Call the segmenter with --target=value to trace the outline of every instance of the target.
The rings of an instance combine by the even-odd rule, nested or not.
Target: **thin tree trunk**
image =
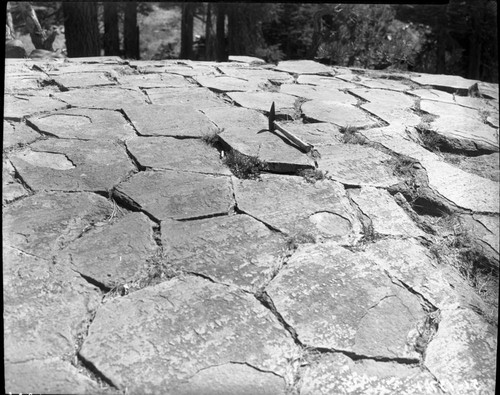
[[[124,54],[125,58],[132,59],[140,59],[139,46],[139,31],[137,23],[137,2],[133,1],[125,2],[124,29]]]
[[[205,60],[215,60],[214,49],[214,38],[212,30],[212,7],[211,3],[208,3],[207,6],[206,22],[205,29]]]
[[[221,3],[217,3],[217,9],[216,32],[216,60],[219,62],[227,61],[228,57],[226,51],[225,28],[225,4]]]
[[[115,2],[104,2],[104,38],[103,42],[105,55],[110,56],[115,56],[120,54],[119,28],[118,19],[118,4]]]
[[[182,6],[181,29],[181,45],[180,58],[185,59],[192,59],[193,35],[194,8],[195,5],[191,3],[184,3]]]
[[[97,2],[62,2],[63,11],[65,19],[65,34],[67,51],[69,57],[77,57],[100,56],[100,47],[98,21]]]

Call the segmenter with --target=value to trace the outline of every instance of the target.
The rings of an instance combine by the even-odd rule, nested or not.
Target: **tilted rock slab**
[[[206,143],[202,141],[193,139],[180,139],[168,137],[137,137],[127,141],[126,145],[131,153],[141,166],[148,167],[155,169],[163,169],[195,172],[211,174],[218,174],[231,175],[230,171],[223,163],[217,150]]]
[[[280,61],[274,70],[289,72],[287,73],[302,74],[327,74],[325,75],[333,74],[333,68],[324,65],[320,63],[309,60],[288,60],[288,61]]]
[[[425,74],[421,74],[419,75],[411,75],[410,80],[421,85],[429,85],[437,89],[445,91],[451,93],[456,93],[467,94],[469,88],[479,81],[474,80],[466,79],[460,76],[451,75]]]
[[[324,145],[330,145],[341,144],[343,137],[339,130],[339,127],[330,123],[319,122],[317,123],[309,123],[290,122],[281,124],[288,131],[307,143],[311,144],[317,148]]]
[[[100,304],[101,294],[97,288],[89,284],[80,276],[69,268],[54,264],[51,260],[43,259],[31,254],[24,253],[17,249],[6,246],[3,253],[4,317],[5,364],[9,365],[29,361],[65,356],[69,359],[73,357],[78,337],[83,333],[92,313]],[[38,387],[30,389],[39,391]],[[16,388],[16,392],[21,390]]]
[[[358,361],[354,361],[341,353],[336,353],[325,356],[306,367],[299,385],[299,395],[325,395],[336,394],[340,395],[363,394],[384,394],[403,395],[426,394],[445,394],[440,388],[439,383],[431,374],[416,365],[410,365],[393,362],[381,362],[367,359]]]
[[[160,136],[183,137],[202,137],[216,133],[217,129],[209,119],[203,114],[190,106],[184,105],[173,105],[147,105],[128,107],[124,109],[126,114],[140,135],[145,136]]]
[[[232,195],[231,178],[226,176],[215,176],[193,173],[169,171],[153,171],[138,173],[118,186],[115,191],[116,195],[130,204],[147,212],[159,220],[164,220],[169,218],[178,219],[196,218],[223,214],[227,214],[234,204]]]
[[[282,93],[274,92],[228,92],[227,95],[239,105],[243,107],[266,112],[267,113],[270,109],[273,102],[275,103],[275,110],[276,114],[287,115],[294,115],[294,108],[296,97]]]
[[[42,132],[50,135],[54,135],[60,138],[93,139],[124,140],[135,136],[135,132],[121,113],[117,111],[111,111],[91,109],[83,109],[73,108],[71,109],[59,111],[44,115],[29,118],[29,123],[33,125]]]
[[[287,73],[283,72],[275,71],[271,69],[267,69],[251,67],[219,66],[218,68],[226,75],[231,76],[237,78],[241,78],[259,83],[270,81],[278,82],[279,83],[290,82],[294,80],[293,76]]]
[[[193,78],[201,85],[207,88],[222,92],[231,92],[236,91],[240,92],[251,91],[255,91],[259,89],[259,84],[255,81],[249,81],[239,78],[228,76],[220,75],[222,76],[197,76]]]
[[[422,110],[439,116],[430,125],[430,129],[441,136],[446,139],[450,146],[457,150],[471,151],[484,150],[495,152],[499,152],[499,143],[498,130],[487,125],[481,118],[477,110],[451,104],[422,100],[420,106]]]
[[[361,356],[388,358],[404,358],[418,360],[418,354],[413,350],[412,339],[416,333],[416,325],[423,320],[425,313],[417,297],[402,287],[395,286],[387,275],[374,263],[333,243],[313,244],[300,246],[285,266],[264,290],[285,321],[296,333],[298,338],[304,345],[354,353]]]
[[[328,171],[328,177],[344,184],[361,186],[388,187],[399,182],[398,178],[394,174],[389,164],[390,156],[369,146],[356,144],[336,144],[338,145],[324,146],[319,149],[321,157],[318,161],[320,170],[324,171]]]
[[[198,277],[189,276],[184,278],[176,278],[158,285],[146,288],[109,302],[99,309],[80,352],[80,356],[91,363],[119,389],[127,388],[130,394],[178,394],[177,388],[193,382],[202,371],[217,366],[222,368],[206,372],[207,384],[200,393],[211,392],[208,386],[222,370],[234,370],[234,364],[245,364],[262,372],[271,372],[284,376],[288,361],[297,351],[292,338],[279,323],[275,317],[252,296],[233,288],[209,282]],[[262,376],[257,374],[248,375],[248,381],[256,379],[257,383],[247,383],[257,388]]]
[[[103,221],[111,216],[114,208],[107,199],[96,194],[88,193],[56,193],[52,192],[46,193],[42,192],[13,203],[4,209],[3,216],[4,245],[19,249],[25,253],[48,259],[58,252],[70,243],[82,235],[84,231],[95,223]]]
[[[75,271],[99,283],[108,288],[112,288],[117,285],[122,284],[138,276],[145,267],[146,260],[155,254],[158,248],[153,237],[153,224],[143,213],[131,213],[110,223],[103,222],[94,224],[93,228],[74,241],[58,255],[57,260],[61,265],[66,265]]]
[[[403,209],[397,204],[389,193],[382,189],[377,189],[373,187],[364,187],[359,189],[352,189],[348,191],[351,198],[358,206],[362,213],[368,217],[373,227],[373,231],[377,234],[396,236],[415,237],[425,237],[426,235],[410,218]]]
[[[347,127],[365,128],[377,126],[378,122],[370,117],[366,112],[351,104],[333,101],[311,100],[301,105],[301,111],[306,118],[320,122],[329,122],[341,127]]]
[[[357,104],[357,99],[353,95],[343,92],[336,88],[320,86],[297,84],[282,84],[280,87],[280,92],[312,100],[335,101],[346,104]]]
[[[268,118],[261,113],[257,111],[241,107],[229,107],[210,108],[204,109],[203,113],[223,131],[226,129],[235,128],[245,128],[254,130],[256,132],[268,129]]]
[[[230,128],[219,134],[219,139],[231,150],[236,151],[244,155],[257,158],[264,163],[269,171],[280,173],[292,173],[305,168],[314,168],[314,161],[308,156],[284,138],[279,136],[279,133],[272,133],[265,129],[259,131],[254,129],[242,128]]]
[[[66,139],[50,139],[36,142],[32,144],[30,149],[15,153],[11,157],[11,161],[26,183],[34,190],[90,191],[101,191],[108,190],[118,183],[129,174],[134,171],[135,167],[126,153],[125,148],[117,143],[110,141]]]
[[[331,238],[339,242],[350,244],[355,242],[360,236],[361,226],[342,186],[329,180],[316,181],[315,183],[310,183],[299,177],[293,176],[261,175],[261,180],[234,180],[235,197],[238,209],[281,231],[291,235],[308,234],[314,237]]]
[[[2,205],[7,204],[24,196],[27,196],[29,192],[25,189],[23,185],[15,179],[15,170],[11,164],[8,160],[4,159],[2,163]]]
[[[119,110],[125,106],[136,106],[146,103],[146,97],[140,90],[121,88],[109,87],[105,88],[76,89],[66,92],[62,92],[54,94],[53,97],[58,99],[72,106],[77,107],[98,108],[114,110]]]
[[[274,273],[280,267],[287,252],[285,240],[282,235],[268,229],[265,225],[249,216],[240,213],[240,215],[224,216],[194,221],[181,222],[170,220],[162,221],[162,244],[164,253],[168,256],[168,264],[183,270],[201,274],[217,282],[241,287],[255,293]]]
[[[296,81],[299,84],[305,84],[316,85],[336,89],[344,89],[353,88],[357,86],[352,83],[347,82],[337,78],[319,75],[311,75],[303,74],[299,75]]]
[[[163,73],[159,74],[134,74],[120,75],[116,78],[121,85],[129,87],[152,88],[159,87],[157,88],[172,87],[188,87],[193,85],[186,80],[183,76],[175,74]]]
[[[424,364],[439,382],[445,391],[460,395],[473,394],[495,394],[496,376],[496,368],[494,362],[497,356],[497,341],[498,337],[497,328],[486,323],[483,318],[470,309],[457,308],[441,311],[441,318],[438,331],[426,349]]]
[[[90,72],[88,73],[79,73],[63,74],[58,76],[53,79],[63,90],[67,90],[77,88],[99,87],[101,86],[116,85],[117,83],[110,75],[109,73]]]

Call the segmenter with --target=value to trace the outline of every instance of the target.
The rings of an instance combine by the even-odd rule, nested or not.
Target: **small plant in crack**
[[[258,159],[257,157],[244,155],[234,150],[230,150],[224,158],[224,162],[230,169],[235,176],[242,179],[258,179],[260,175],[266,168],[265,163]]]
[[[300,244],[315,244],[316,240],[315,236],[305,231],[301,230],[288,238],[286,242],[286,247],[289,251],[293,251],[297,249]]]
[[[295,100],[294,105],[294,112],[292,116],[292,119],[295,120],[301,119],[302,112],[301,111],[301,105],[309,100],[301,97],[299,97]]]
[[[213,132],[212,133],[208,133],[203,135],[201,138],[202,141],[208,145],[212,147],[216,147],[219,142],[218,132]]]
[[[342,135],[342,140],[344,143],[351,144],[358,144],[362,145],[367,143],[367,139],[363,135],[358,132],[356,127],[350,126],[340,127],[339,131]]]
[[[398,177],[405,178],[410,178],[414,177],[414,173],[416,169],[420,168],[418,161],[417,161],[409,157],[399,156],[401,157],[389,160],[389,164],[392,169],[394,175]]]
[[[299,170],[297,174],[302,177],[309,183],[313,183],[313,185],[316,181],[320,181],[323,180],[327,178],[328,171],[324,172],[322,170],[316,169],[301,169],[303,170]]]
[[[417,327],[418,335],[415,342],[414,350],[423,355],[425,352],[428,345],[434,336],[437,331],[441,317],[440,310],[435,310],[435,311],[428,313],[424,321]]]
[[[419,124],[416,128],[423,147],[433,152],[440,152],[441,148],[446,147],[446,140],[440,135],[435,131],[427,128],[426,125]]]

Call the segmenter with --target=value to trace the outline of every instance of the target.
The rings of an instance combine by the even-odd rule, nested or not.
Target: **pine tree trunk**
[[[226,50],[225,29],[225,4],[221,3],[217,3],[216,6],[217,13],[216,28],[216,60],[219,62],[227,61],[228,58]]]
[[[123,3],[125,4],[124,26],[124,54],[125,58],[132,59],[140,59],[139,46],[139,29],[137,23],[137,2],[133,1]]]
[[[67,52],[69,57],[79,57],[100,56],[100,46],[98,22],[97,2],[62,2],[62,6],[65,19],[64,23]]]
[[[215,47],[214,42],[214,37],[212,33],[212,6],[209,2],[207,5],[206,23],[205,28],[205,60],[215,60],[214,47]]]
[[[185,59],[192,59],[193,37],[194,4],[190,3],[184,3],[182,6],[181,31],[181,45],[180,58]]]
[[[119,30],[118,19],[118,8],[116,2],[104,2],[104,37],[103,41],[104,47],[104,51],[105,55],[110,56],[116,56],[120,54]]]

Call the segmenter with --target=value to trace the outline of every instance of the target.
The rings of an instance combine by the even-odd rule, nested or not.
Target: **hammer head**
[[[273,101],[269,114],[269,119],[268,117],[269,126],[268,128],[270,132],[273,132],[275,128],[274,122],[275,120],[275,104]]]

